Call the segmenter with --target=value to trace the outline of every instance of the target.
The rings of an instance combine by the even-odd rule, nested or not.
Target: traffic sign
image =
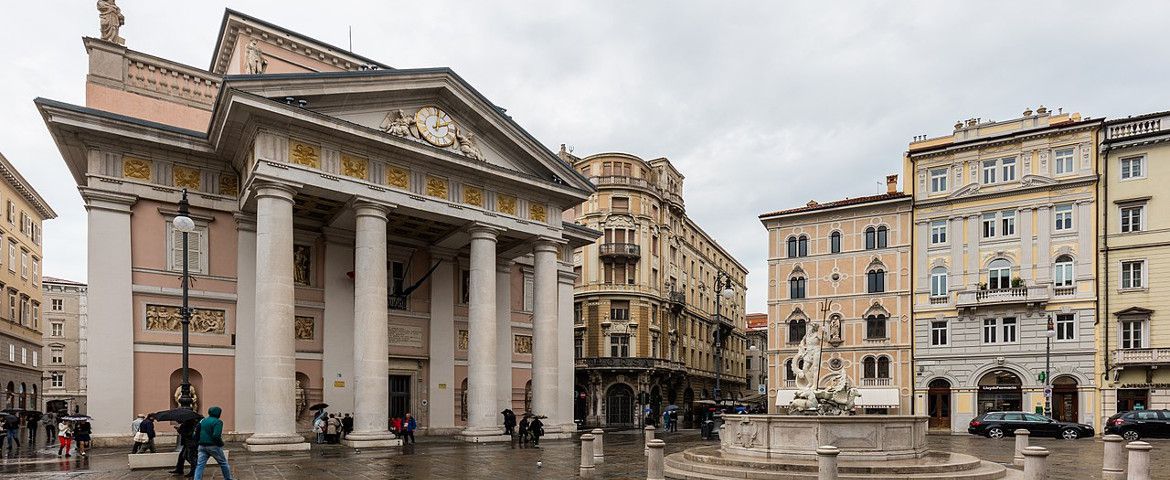
[[[766,386],[762,384],[758,386],[758,393],[761,394],[765,394],[766,392]]]
[[[1044,395],[1046,398],[1050,398],[1052,395],[1052,388],[1050,387],[1046,387],[1044,391]]]

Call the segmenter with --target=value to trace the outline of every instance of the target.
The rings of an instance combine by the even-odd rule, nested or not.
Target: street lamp
[[[728,274],[720,270],[717,272],[714,285],[714,289],[716,293],[715,315],[716,325],[715,331],[716,367],[715,378],[716,382],[713,394],[716,404],[721,404],[721,392],[722,348],[723,326],[721,310],[721,299],[732,299],[735,293],[732,287],[732,280]]]
[[[182,330],[182,382],[178,401],[180,408],[192,409],[193,403],[189,378],[189,327],[191,312],[188,303],[189,295],[188,234],[195,230],[195,223],[189,216],[189,205],[187,197],[187,190],[183,189],[181,199],[178,206],[178,214],[172,221],[174,228],[182,233],[182,277],[181,281],[182,295],[182,306],[180,310]]]
[[[1045,394],[1044,415],[1051,417],[1052,413],[1052,408],[1051,399],[1052,395],[1051,380],[1051,340],[1055,337],[1056,333],[1051,315],[1047,315],[1046,343],[1046,366],[1044,374],[1045,389],[1044,394]]]

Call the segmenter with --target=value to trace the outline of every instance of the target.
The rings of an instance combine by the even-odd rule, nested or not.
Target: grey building
[[[79,413],[85,413],[87,400],[87,367],[86,342],[87,314],[87,284],[45,276],[43,283],[43,296],[45,303],[42,358],[44,372],[42,389],[44,402],[41,406],[44,411]]]

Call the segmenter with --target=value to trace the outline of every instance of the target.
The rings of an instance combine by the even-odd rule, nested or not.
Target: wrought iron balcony
[[[1042,305],[1048,302],[1052,294],[1050,285],[1040,285],[998,289],[965,290],[958,292],[956,306],[960,308],[973,308],[997,305],[1022,304]]]
[[[1165,365],[1170,363],[1170,348],[1140,348],[1136,349],[1120,349],[1115,351],[1114,360],[1114,364],[1118,366],[1128,366]]]
[[[629,243],[604,243],[599,246],[599,255],[602,260],[611,260],[620,259],[628,261],[636,261],[640,259],[640,245]]]
[[[650,370],[656,370],[681,371],[685,370],[685,365],[679,362],[656,358],[622,357],[585,357],[576,359],[576,369],[583,369]]]

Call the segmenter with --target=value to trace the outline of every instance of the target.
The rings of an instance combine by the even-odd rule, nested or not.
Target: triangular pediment
[[[1115,312],[1114,315],[1119,316],[1147,316],[1151,315],[1154,311],[1150,309],[1139,307],[1134,306]]]

